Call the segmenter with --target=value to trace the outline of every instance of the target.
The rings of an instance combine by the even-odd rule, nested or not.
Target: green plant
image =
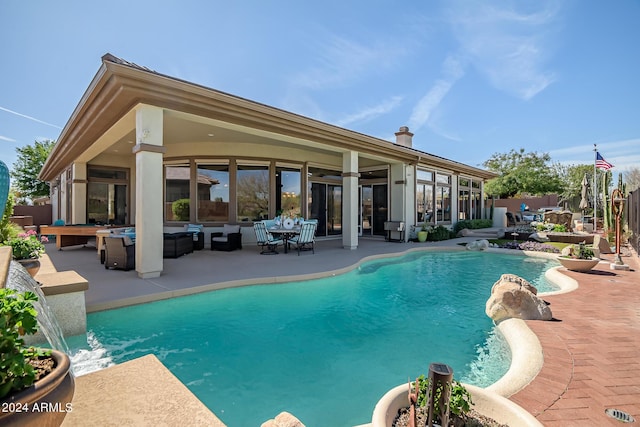
[[[190,199],[182,198],[177,200],[172,203],[172,212],[174,216],[174,220],[181,221],[188,221],[190,217]]]
[[[582,242],[577,245],[574,245],[575,254],[577,259],[585,259],[589,260],[593,258],[594,254],[594,253],[592,249],[586,246],[585,242]]]
[[[15,198],[13,192],[9,192],[4,208],[4,212],[0,221],[0,242],[5,242],[17,236],[22,229],[15,223],[11,222],[9,218],[13,215],[14,210]]]
[[[566,226],[563,224],[555,224],[553,227],[553,231],[556,232],[566,232],[567,230]]]
[[[470,410],[473,403],[471,395],[467,389],[459,382],[454,379],[451,385],[451,392],[449,402],[449,412],[459,417],[463,417]],[[418,378],[420,384],[420,388],[418,396],[418,405],[423,407],[427,405],[428,401],[428,393],[430,382],[430,380],[421,374]],[[438,383],[434,395],[434,413],[437,414],[440,412],[439,403],[443,388],[442,384]],[[415,388],[415,382],[411,384]],[[441,420],[435,420],[439,422]]]
[[[446,240],[451,238],[451,234],[450,230],[443,226],[437,226],[432,229],[429,233],[428,238],[429,241],[439,241]]]
[[[1,288],[0,293],[0,399],[14,391],[19,391],[32,385],[36,379],[36,371],[30,363],[32,359],[50,355],[50,351],[25,346],[22,336],[33,334],[37,331],[36,311],[33,304],[39,299],[34,292],[27,291],[20,293],[13,289]]]
[[[37,234],[34,230],[30,230],[25,233],[21,233],[5,242],[5,244],[12,247],[13,258],[17,260],[30,259],[37,259],[46,251],[43,242],[49,241],[46,236],[42,236],[40,241],[38,239]]]
[[[429,232],[432,227],[425,222],[425,223],[422,224],[420,231]]]
[[[460,230],[465,229],[475,229],[490,228],[493,224],[492,220],[488,219],[474,219],[472,220],[463,220],[459,221],[454,225],[453,230],[457,234]]]

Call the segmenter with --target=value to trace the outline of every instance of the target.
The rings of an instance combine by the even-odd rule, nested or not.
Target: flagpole
[[[593,218],[593,233],[597,232],[597,170],[596,166],[597,158],[597,146],[598,145],[594,144],[594,165],[593,188],[594,205]]]

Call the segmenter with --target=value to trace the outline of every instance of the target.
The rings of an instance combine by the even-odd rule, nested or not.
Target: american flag
[[[614,167],[613,165],[609,163],[601,156],[599,152],[596,152],[596,158],[595,165],[597,168],[605,170],[605,171],[610,169]]]

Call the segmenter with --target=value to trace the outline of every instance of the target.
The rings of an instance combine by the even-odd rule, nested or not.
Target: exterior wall
[[[505,207],[510,212],[519,212],[521,209],[521,204],[524,203],[528,206],[530,211],[536,211],[541,208],[558,206],[559,202],[559,198],[557,194],[540,197],[529,198],[494,199],[494,207]],[[493,200],[488,199],[485,206],[486,208],[490,208]]]

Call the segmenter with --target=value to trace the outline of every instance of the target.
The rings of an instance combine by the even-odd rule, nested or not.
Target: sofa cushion
[[[225,238],[228,234],[235,233],[239,233],[240,231],[240,226],[238,225],[234,225],[224,224],[222,233]]]

